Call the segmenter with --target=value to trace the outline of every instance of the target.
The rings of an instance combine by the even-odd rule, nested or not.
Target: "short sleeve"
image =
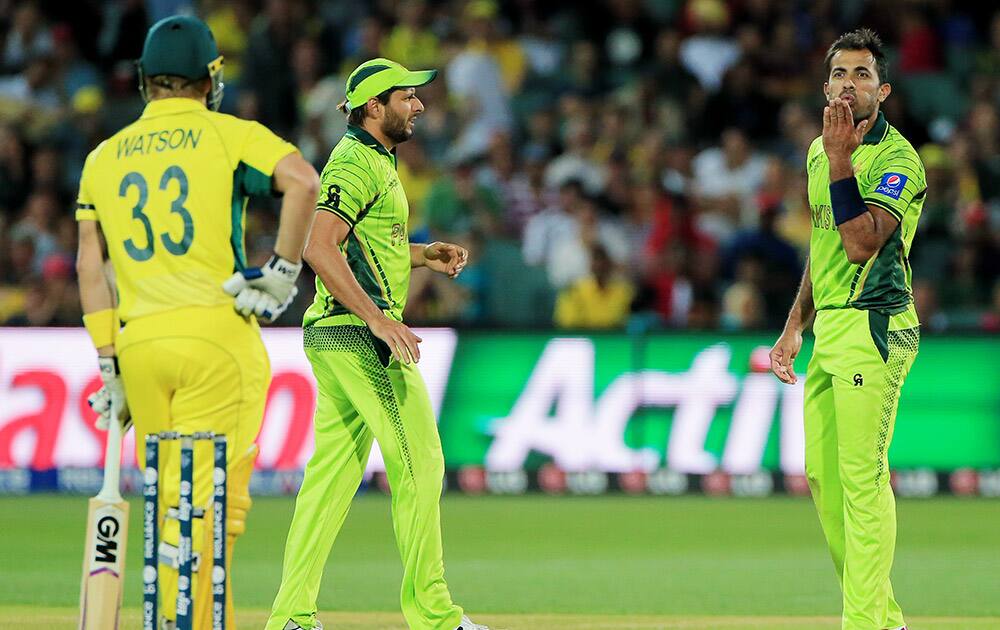
[[[339,216],[352,227],[364,218],[364,214],[378,198],[380,189],[372,160],[364,155],[362,151],[356,151],[332,156],[321,176],[321,188],[317,205],[317,209],[331,212]]]
[[[911,150],[890,151],[888,156],[874,164],[869,172],[869,183],[863,194],[865,202],[881,208],[893,215],[897,220],[902,221],[906,211],[914,199],[925,192],[926,186],[923,167],[917,155]]]
[[[90,193],[89,189],[92,167],[94,153],[92,152],[87,158],[82,171],[77,198],[75,216],[76,221],[81,221],[88,220],[97,221],[98,219],[94,197]]]
[[[277,163],[286,156],[298,150],[294,145],[282,139],[260,123],[250,121],[247,125],[245,139],[239,158],[239,167],[244,172],[241,180],[243,193],[249,195],[274,195],[272,178]]]
[[[811,162],[814,158],[818,157],[822,153],[824,153],[822,142],[822,135],[813,140],[807,152],[807,163]]]

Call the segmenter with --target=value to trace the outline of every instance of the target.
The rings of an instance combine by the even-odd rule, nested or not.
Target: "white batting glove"
[[[110,424],[113,407],[118,410],[118,420],[121,425],[123,433],[127,431],[132,423],[116,357],[99,357],[98,360],[103,386],[88,397],[88,404],[99,415],[95,425],[98,429],[107,430]]]
[[[261,267],[253,267],[234,273],[222,286],[226,293],[236,298],[234,304],[235,310],[244,316],[254,315],[268,323],[272,322],[284,312],[297,294],[296,280],[302,268],[302,264],[288,261],[275,254]]]

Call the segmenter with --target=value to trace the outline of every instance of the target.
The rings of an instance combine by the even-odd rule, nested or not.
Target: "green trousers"
[[[388,361],[384,348],[364,326],[309,326],[304,332],[306,353],[318,383],[318,399],[315,417],[315,452],[308,463],[286,543],[282,580],[266,630],[282,630],[289,619],[308,629],[316,624],[317,599],[325,563],[362,479],[374,437],[381,448],[392,493],[392,515],[397,544],[403,564],[401,608],[411,630],[452,630],[458,626],[464,611],[453,603],[444,578],[439,506],[444,470],[443,454],[431,403],[417,367]]]
[[[889,576],[894,556],[896,528],[895,503],[890,483],[887,452],[891,442],[901,387],[916,355],[919,343],[919,329],[913,308],[895,316],[848,308],[818,312],[814,326],[816,342],[806,375],[804,405],[806,474],[843,593],[843,630],[880,630],[904,626],[903,614],[893,594]]]

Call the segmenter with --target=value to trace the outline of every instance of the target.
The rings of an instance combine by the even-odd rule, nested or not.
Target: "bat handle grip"
[[[122,433],[119,419],[119,406],[112,402],[111,413],[107,434],[103,481],[102,487],[97,497],[104,501],[117,503],[123,501],[120,492],[120,468]]]

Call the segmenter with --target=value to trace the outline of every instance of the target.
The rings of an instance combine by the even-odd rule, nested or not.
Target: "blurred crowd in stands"
[[[76,185],[84,158],[95,144],[135,119],[143,109],[134,68],[148,25],[167,15],[192,12],[207,20],[225,57],[225,112],[259,120],[296,144],[319,170],[346,127],[337,108],[348,72],[364,60],[385,55],[414,69],[440,68],[440,78],[417,92],[426,106],[413,139],[398,148],[398,170],[410,202],[411,241],[452,240],[470,246],[473,260],[458,281],[414,272],[406,317],[412,324],[517,327],[747,330],[780,327],[794,296],[807,252],[810,224],[803,163],[809,143],[820,133],[825,49],[842,32],[863,24],[877,30],[889,46],[892,94],[883,107],[887,117],[917,148],[927,170],[929,190],[911,255],[914,294],[925,330],[1000,330],[1000,12],[995,3],[951,0],[596,0],[586,4],[540,0],[478,0],[443,2],[415,0],[79,0],[75,2],[0,0],[0,325],[79,325],[80,311],[74,278]],[[268,258],[278,208],[273,200],[255,198],[249,205],[246,248],[254,264]],[[282,322],[294,325],[314,294],[306,276],[297,302]]]

